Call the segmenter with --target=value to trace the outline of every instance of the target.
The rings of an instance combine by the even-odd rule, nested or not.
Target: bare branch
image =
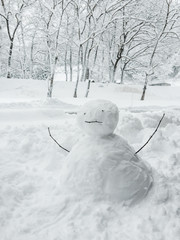
[[[0,17],[1,15],[7,22],[7,19],[4,15],[0,13]]]
[[[16,32],[19,26],[21,21],[18,19],[18,13],[15,14],[15,15],[17,22],[16,26],[13,32],[12,39],[13,40]],[[22,6],[21,5],[21,7],[22,7]]]
[[[5,7],[4,0],[1,0],[1,4],[4,10],[4,13],[6,13],[6,8]]]
[[[157,126],[155,130],[148,140],[139,150],[135,152],[135,154],[139,153],[148,143],[157,131],[165,115],[165,113],[164,113]]]
[[[70,151],[60,145],[54,138],[51,134],[49,126],[48,129],[49,135],[58,146],[64,150],[68,152],[70,152]]]

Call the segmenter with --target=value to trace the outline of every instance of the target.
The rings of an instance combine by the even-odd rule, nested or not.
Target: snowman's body
[[[107,101],[94,101],[85,105],[85,106],[78,115],[78,120],[80,127],[82,127],[88,135],[80,140],[72,149],[67,158],[64,166],[62,178],[67,188],[81,195],[89,194],[96,198],[105,198],[117,201],[124,201],[137,202],[143,198],[148,192],[153,182],[151,172],[148,166],[145,164],[136,156],[134,151],[124,139],[114,134],[113,133],[118,121],[118,111],[115,105]]]

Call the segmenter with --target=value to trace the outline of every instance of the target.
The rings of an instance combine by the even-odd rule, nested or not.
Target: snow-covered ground
[[[147,162],[161,175],[169,194],[159,200],[153,197],[153,192],[140,204],[130,208],[121,205],[104,201],[95,202],[86,196],[80,199],[65,195],[60,189],[60,177],[62,166],[67,154],[54,143],[48,134],[47,128],[50,127],[52,135],[65,147],[70,149],[72,144],[82,135],[76,124],[76,113],[80,105],[87,101],[84,97],[86,90],[86,83],[80,84],[79,96],[76,100],[72,98],[74,83],[55,82],[54,97],[51,101],[46,99],[47,85],[45,81],[6,79],[0,79],[0,192],[0,240],[7,240],[82,240],[117,240],[171,240],[178,240],[180,236],[180,104],[180,86],[162,87],[148,87],[146,102],[139,101],[141,94],[142,86],[130,85],[123,86],[110,84],[91,84],[89,98],[102,98],[111,100],[119,106],[120,118],[116,133],[122,136],[137,150],[143,145],[155,129],[163,113],[167,114],[152,141],[138,154]]]

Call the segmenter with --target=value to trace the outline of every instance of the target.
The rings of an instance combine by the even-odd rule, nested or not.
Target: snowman
[[[153,181],[152,173],[150,167],[139,158],[135,153],[134,149],[121,137],[113,133],[118,123],[119,117],[119,112],[117,106],[111,102],[106,100],[94,100],[85,104],[80,110],[77,115],[77,123],[86,135],[75,144],[65,160],[62,172],[61,179],[66,189],[67,190],[76,194],[81,197],[89,195],[96,200],[101,199],[106,199],[112,201],[132,204],[133,203],[137,203],[145,197],[151,188]]]

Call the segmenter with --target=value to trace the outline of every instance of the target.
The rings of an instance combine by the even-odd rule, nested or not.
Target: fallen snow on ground
[[[128,108],[125,108],[119,99],[113,86],[108,87],[101,95],[92,94],[92,98],[100,97],[105,98],[105,92],[110,94],[106,97],[117,103],[120,113],[120,118],[116,133],[124,137],[136,149],[142,146],[153,132],[163,113],[166,114],[161,126],[151,141],[139,154],[147,162],[160,174],[168,192],[165,196],[158,199],[152,197],[154,191],[140,204],[130,208],[114,203],[103,201],[95,202],[86,196],[80,199],[71,195],[67,195],[61,191],[60,175],[63,163],[66,159],[67,154],[54,143],[48,134],[47,128],[50,127],[52,135],[65,147],[71,150],[72,146],[82,134],[75,122],[77,108],[86,100],[82,99],[75,101],[68,96],[68,104],[62,101],[61,96],[56,95],[56,99],[50,101],[43,99],[43,85],[41,81],[21,85],[21,80],[7,83],[3,78],[4,90],[0,90],[2,94],[0,100],[0,221],[0,235],[2,240],[71,240],[78,239],[117,240],[121,239],[126,240],[167,240],[171,239],[178,240],[180,235],[180,129],[180,117],[179,96],[175,92],[173,100],[167,104],[165,98],[169,90],[172,96],[173,90],[166,88],[166,92],[158,98],[156,93],[160,90],[155,87],[151,94],[156,97],[156,101],[137,104],[137,100],[133,100],[131,94],[137,94],[138,88],[133,86],[129,95],[124,95],[123,100]],[[33,94],[33,83],[36,88],[36,95]],[[18,86],[23,88],[21,97]],[[64,89],[66,93],[69,89]]]

